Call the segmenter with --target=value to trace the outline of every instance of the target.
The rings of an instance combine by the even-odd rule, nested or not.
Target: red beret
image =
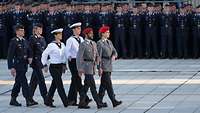
[[[99,33],[104,33],[110,29],[108,26],[104,26],[99,29]]]
[[[85,35],[91,32],[92,30],[93,32],[93,29],[88,27],[87,29],[86,27],[83,31],[84,36]]]

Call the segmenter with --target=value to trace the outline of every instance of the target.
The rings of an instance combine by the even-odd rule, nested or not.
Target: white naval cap
[[[58,28],[60,29],[56,29],[50,32],[52,33],[50,34],[62,32],[63,30],[63,28]]]
[[[79,27],[83,24],[80,22],[76,23],[75,23],[70,26],[71,30],[72,29],[76,27]]]

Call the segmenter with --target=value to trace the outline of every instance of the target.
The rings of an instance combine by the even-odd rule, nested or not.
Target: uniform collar
[[[100,12],[100,14],[107,14],[107,12]]]
[[[37,38],[41,38],[43,36],[41,35],[37,36],[39,35],[33,35]]]
[[[102,39],[103,42],[105,42],[109,39]]]
[[[22,37],[17,37],[17,41],[22,40],[26,40]]]
[[[122,12],[117,12],[116,15],[122,15]]]
[[[77,36],[73,35],[74,38],[80,39],[80,36]]]
[[[89,42],[89,43],[93,41],[87,38],[85,38],[85,41]]]
[[[85,11],[85,14],[90,14],[90,11]]]

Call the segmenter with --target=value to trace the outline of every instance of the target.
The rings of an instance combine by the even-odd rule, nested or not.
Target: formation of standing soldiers
[[[128,4],[117,4],[114,6],[111,4],[78,4],[74,5],[63,3],[50,3],[44,2],[39,4],[37,3],[31,4],[27,4],[15,3],[15,5],[0,5],[0,47],[0,58],[6,58],[7,54],[8,43],[14,35],[14,26],[20,24],[24,26],[26,31],[25,36],[29,38],[32,33],[33,26],[38,23],[42,23],[44,31],[43,34],[48,45],[54,38],[50,32],[54,29],[59,28],[64,28],[63,33],[63,37],[62,41],[64,42],[72,35],[72,31],[69,27],[72,23],[77,22],[83,22],[82,28],[91,27],[94,29],[94,33],[95,41],[99,40],[98,33],[98,29],[102,26],[107,25],[111,27],[112,42],[113,42],[116,49],[119,54],[119,58],[200,58],[200,48],[198,42],[200,38],[200,32],[199,34],[200,24],[200,6],[193,9],[191,4],[181,5],[183,6],[178,9],[175,4],[168,4],[163,6],[163,7],[159,4],[147,4],[143,3],[131,6],[130,8]]]

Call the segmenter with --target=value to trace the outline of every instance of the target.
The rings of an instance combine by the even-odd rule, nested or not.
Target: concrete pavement
[[[123,101],[123,103],[120,107],[113,108],[107,94],[103,100],[108,103],[109,107],[101,109],[97,109],[94,101],[90,103],[91,109],[85,110],[77,109],[77,107],[72,107],[64,108],[58,95],[56,91],[54,98],[56,107],[57,108],[51,108],[44,106],[38,88],[34,97],[40,104],[29,108],[25,107],[25,101],[21,93],[18,99],[23,105],[23,107],[17,107],[9,106],[10,96],[12,86],[14,79],[9,73],[7,69],[7,65],[5,60],[0,60],[0,113],[24,113],[22,112],[31,113],[83,113],[200,113],[200,72],[199,74],[200,66],[200,60],[139,60],[119,60],[114,63],[114,71],[112,75],[114,90],[116,94],[116,98]],[[66,93],[68,93],[69,86],[70,82],[70,72],[63,75],[63,80],[65,87]],[[49,87],[51,79],[50,74],[45,74],[47,86]],[[97,90],[99,87],[99,77],[95,75],[97,86]],[[30,79],[31,71],[30,68],[27,74],[27,78]],[[90,99],[92,97],[90,91],[89,92]]]

